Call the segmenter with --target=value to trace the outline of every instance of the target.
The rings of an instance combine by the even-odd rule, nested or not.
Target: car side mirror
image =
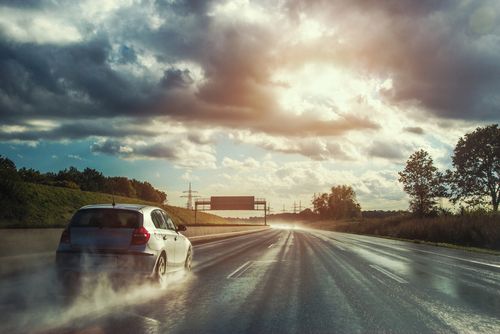
[[[182,224],[178,224],[180,225],[177,225],[177,231],[186,231],[187,229],[188,228],[184,225]]]

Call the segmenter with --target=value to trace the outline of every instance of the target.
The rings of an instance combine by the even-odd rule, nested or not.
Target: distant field
[[[24,198],[22,202],[17,201],[11,198],[2,199],[0,205],[2,209],[0,212],[0,228],[13,227],[61,227],[65,226],[71,217],[75,210],[85,205],[100,203],[112,203],[112,196],[108,194],[89,192],[66,188],[56,187],[38,184],[22,183],[21,185]],[[144,201],[134,198],[115,196],[115,203],[129,203],[148,204],[162,207],[171,215],[175,222],[187,225],[194,225],[194,212],[183,208],[166,205],[161,205]],[[227,224],[231,222],[221,217],[203,212],[198,212],[198,217],[197,222],[200,224]]]
[[[307,223],[306,226],[322,229],[343,232],[389,237],[422,241],[436,243],[444,243],[468,247],[488,248],[489,249],[500,250],[500,215],[477,215],[449,216],[430,218],[424,218],[420,219],[409,216],[398,216],[379,219],[367,219],[357,222],[345,222],[325,221],[313,223]]]

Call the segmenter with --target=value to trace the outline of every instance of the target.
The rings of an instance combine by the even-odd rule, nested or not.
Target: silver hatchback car
[[[65,284],[74,279],[75,273],[104,272],[126,277],[147,276],[164,287],[166,283],[166,276],[168,272],[184,269],[190,270],[193,256],[192,246],[189,240],[179,232],[187,229],[184,225],[176,225],[165,211],[157,207],[127,204],[104,204],[84,206],[76,212],[68,225],[62,233],[59,245],[56,252],[56,264],[59,277]]]

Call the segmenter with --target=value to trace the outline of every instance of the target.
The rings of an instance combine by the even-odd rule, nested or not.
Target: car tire
[[[167,286],[167,262],[165,253],[162,253],[158,259],[155,271],[154,281],[161,289],[165,289]]]
[[[185,270],[187,271],[191,271],[192,263],[192,248],[190,247],[187,253],[186,259],[185,262]]]
[[[57,279],[62,296],[65,303],[72,303],[78,294],[80,290],[80,277],[75,273],[68,272],[62,271],[57,271]]]

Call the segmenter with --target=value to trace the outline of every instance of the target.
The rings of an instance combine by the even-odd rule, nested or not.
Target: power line
[[[187,191],[183,191],[183,193],[187,193],[187,195],[182,195],[181,198],[187,198],[186,208],[190,210],[193,210],[193,198],[196,198],[201,196],[195,195],[192,194],[197,193],[199,192],[197,191],[192,190],[191,186],[191,182],[189,182],[189,188]]]
[[[302,208],[301,201],[299,201],[298,205],[297,203],[295,200],[293,203],[293,207],[292,207],[294,215],[295,213],[296,215],[298,210],[299,214],[302,210]]]

